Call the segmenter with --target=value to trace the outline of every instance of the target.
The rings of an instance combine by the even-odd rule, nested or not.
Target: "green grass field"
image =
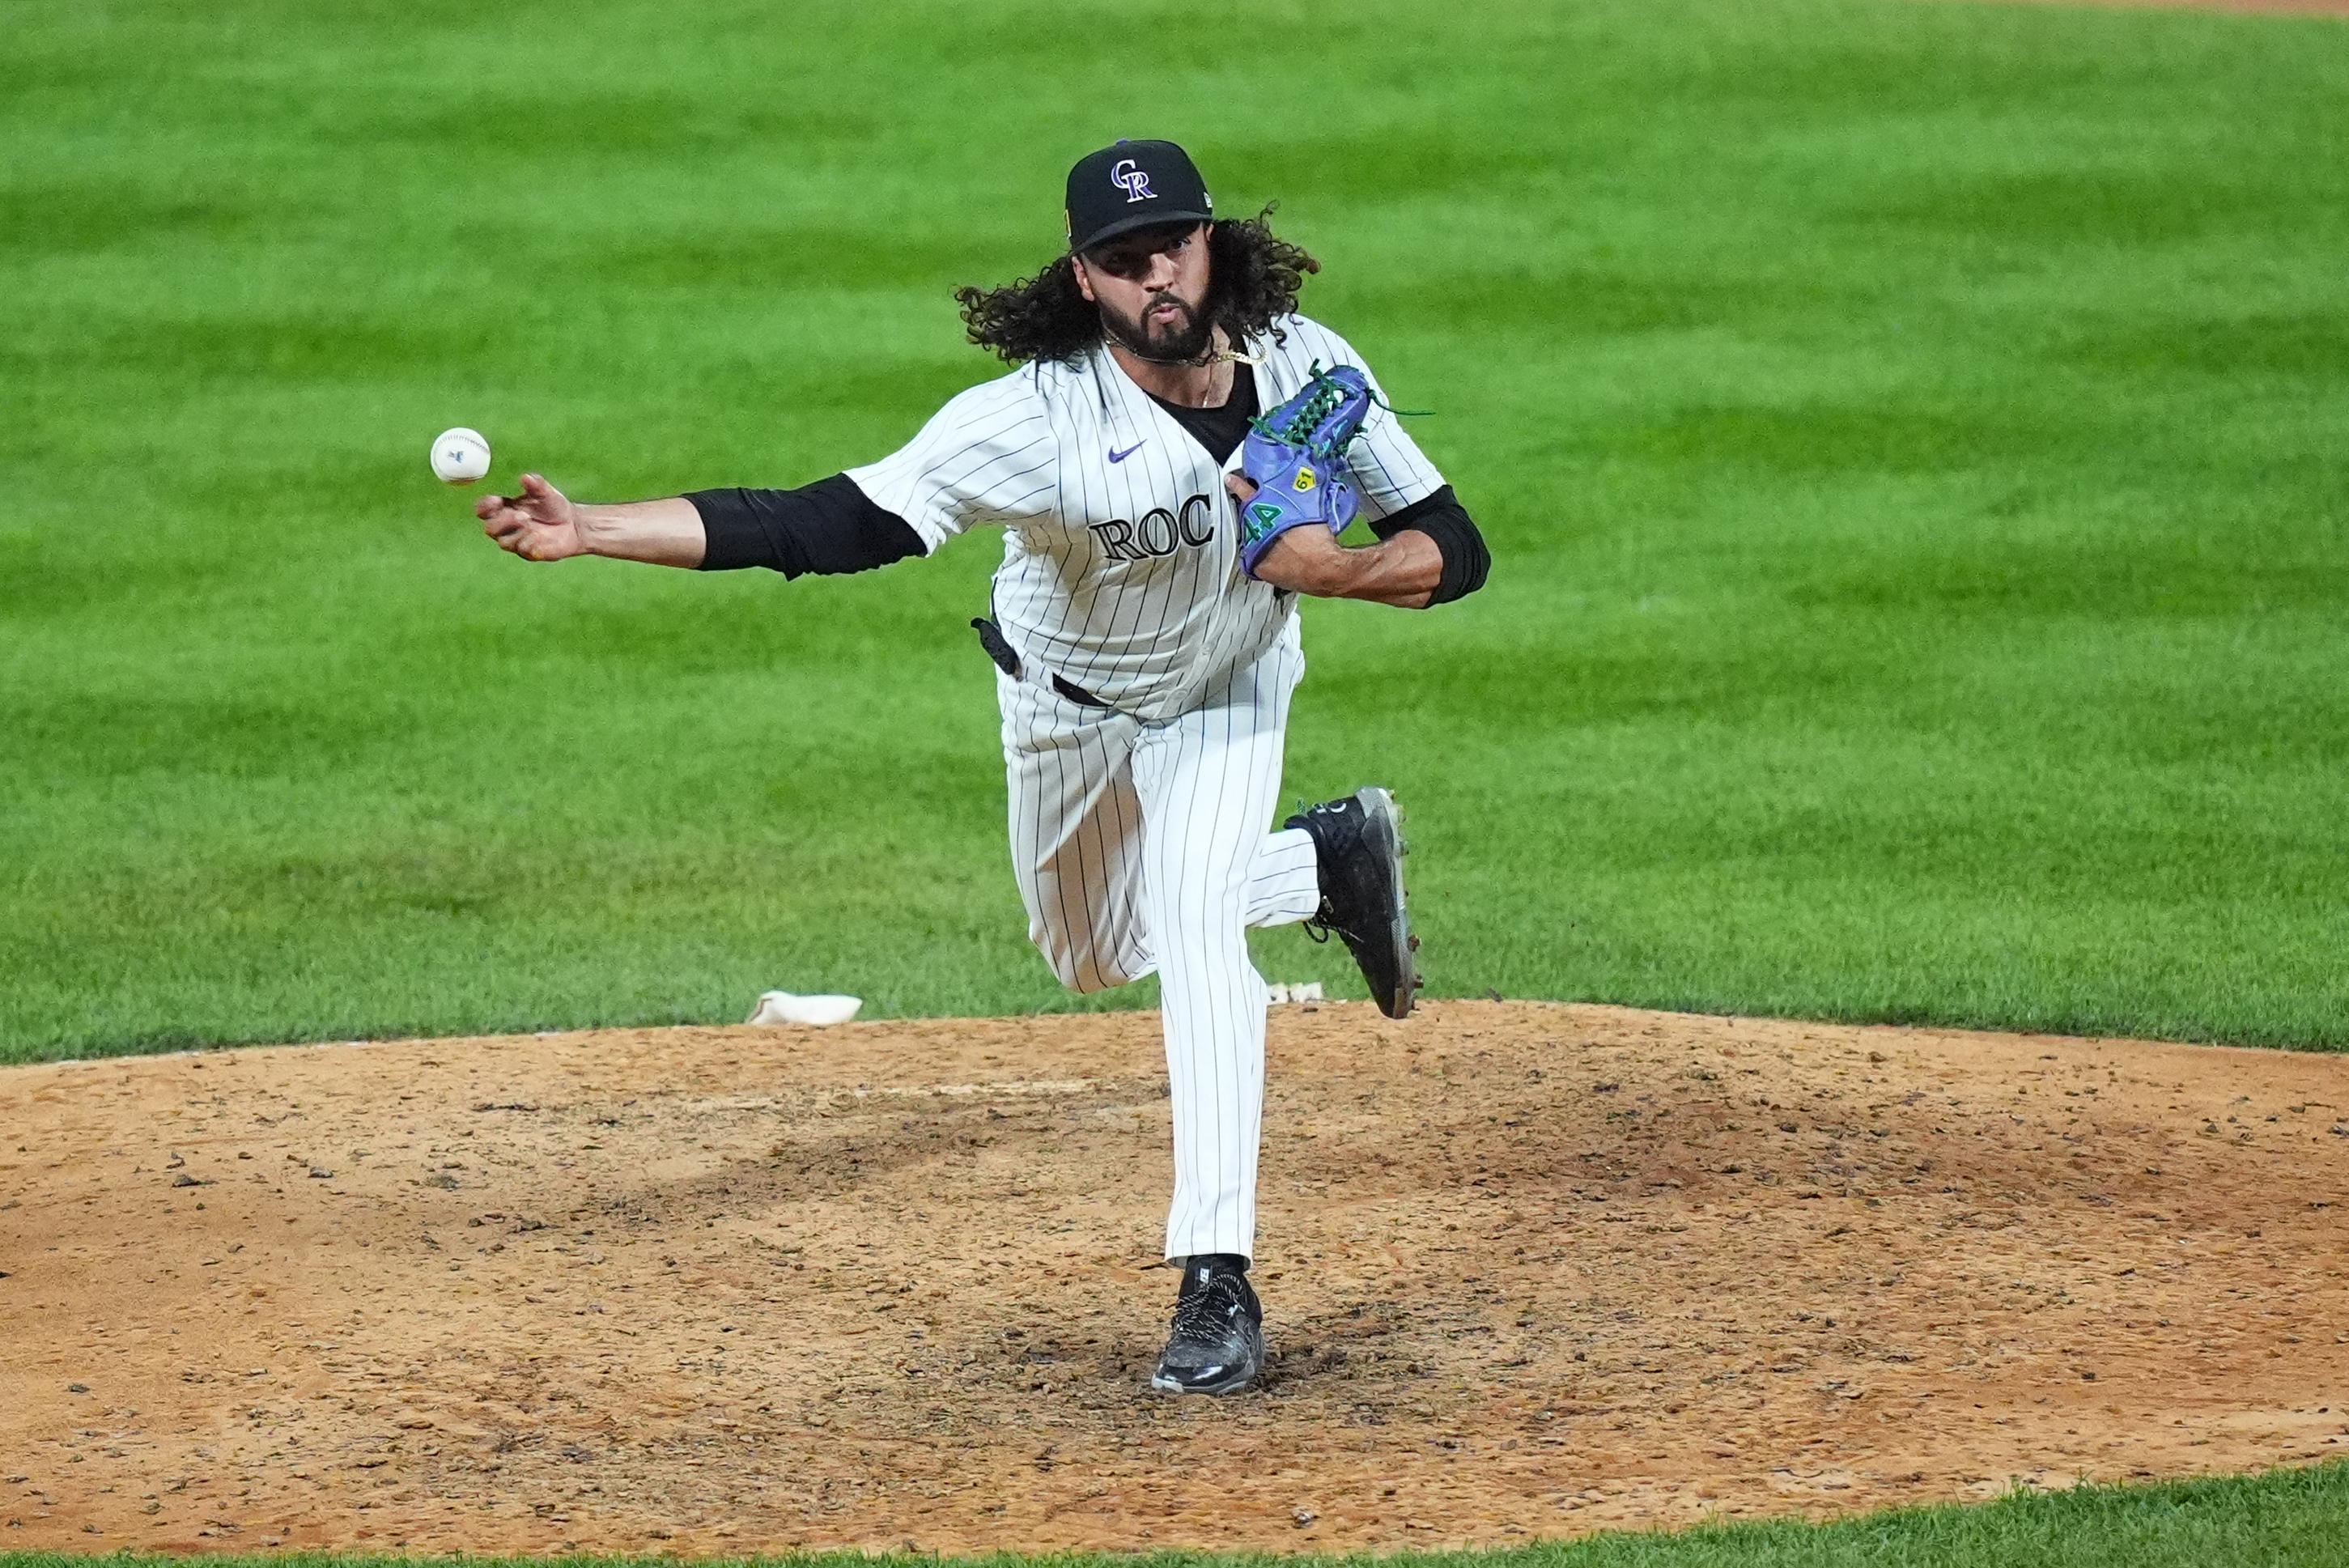
[[[1306,304],[1365,348],[1495,542],[1491,588],[1433,615],[1313,605],[1288,793],[1391,782],[1412,805],[1432,989],[1670,1006],[2337,1046],[2349,1042],[2341,867],[2349,850],[2348,290],[2349,27],[2323,21],[1893,4],[1638,4],[1212,7],[1172,28],[997,0],[977,5],[751,6],[33,6],[0,36],[0,1052],[14,1059],[230,1042],[739,1017],[761,988],[854,990],[882,1016],[1071,1007],[1028,947],[1005,856],[989,672],[962,623],[983,601],[991,541],[854,580],[713,579],[595,561],[534,569],[496,554],[422,461],[432,432],[460,421],[590,499],[809,479],[888,451],[992,362],[961,343],[948,288],[1029,271],[1057,244],[1059,178],[1072,155],[1121,132],[1187,139],[1227,209],[1281,199],[1280,226],[1327,259]],[[1271,975],[1354,986],[1340,960],[1286,931],[1264,949]],[[1310,69],[1257,68],[1227,34],[1309,28]]]

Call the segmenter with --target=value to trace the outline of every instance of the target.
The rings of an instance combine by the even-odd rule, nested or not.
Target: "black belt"
[[[1019,655],[1003,637],[997,622],[988,618],[978,618],[970,623],[991,660],[1008,676],[1016,680],[1021,678],[1022,669]],[[1110,704],[1054,673],[1048,683],[1057,694],[1081,706],[1108,710]]]

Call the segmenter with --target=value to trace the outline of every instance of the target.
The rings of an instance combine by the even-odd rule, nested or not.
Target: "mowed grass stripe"
[[[763,13],[641,5],[310,8],[250,0],[191,13],[47,9],[0,37],[0,1055],[19,1059],[202,1044],[739,1018],[762,988],[856,991],[882,1016],[1151,1004],[1153,990],[1068,998],[1029,950],[1004,854],[990,675],[962,624],[984,602],[992,541],[855,580],[702,579],[591,561],[536,571],[494,555],[422,462],[431,434],[460,422],[585,497],[811,479],[889,450],[990,363],[960,342],[948,287],[1029,272],[1058,244],[1060,171],[1110,136],[1170,133],[1193,144],[1226,211],[1282,199],[1279,225],[1328,260],[1307,304],[1365,348],[1495,542],[1490,589],[1432,616],[1314,604],[1288,779],[1294,796],[1389,783],[1413,810],[1415,896],[1434,992],[2323,1046],[2346,1043],[2344,544],[2348,29],[2323,21],[1811,0],[1460,8],[1375,0],[1330,30],[1302,10],[1201,15],[1196,36],[1154,36],[1143,105],[1067,85],[1136,79],[1135,40],[1089,14],[998,1]],[[1315,25],[1310,79],[1276,92],[1222,33]],[[1360,992],[1340,954],[1277,932],[1259,950],[1268,976]]]

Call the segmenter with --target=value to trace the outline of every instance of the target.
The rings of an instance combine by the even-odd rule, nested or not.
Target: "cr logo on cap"
[[[1114,163],[1110,172],[1112,183],[1126,191],[1129,204],[1154,197],[1147,172],[1140,170],[1133,160],[1126,159]]]

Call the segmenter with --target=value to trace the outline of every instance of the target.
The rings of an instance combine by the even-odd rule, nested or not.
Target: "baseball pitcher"
[[[1265,1362],[1260,1307],[1247,1273],[1253,1252],[1268,991],[1249,959],[1245,929],[1299,922],[1345,940],[1385,1015],[1405,1017],[1419,982],[1403,888],[1401,813],[1379,787],[1315,806],[1273,828],[1290,698],[1305,670],[1296,604],[1302,594],[1424,608],[1476,590],[1489,566],[1481,535],[1350,344],[1296,311],[1298,289],[1319,264],[1257,219],[1219,220],[1194,161],[1173,142],[1130,140],[1086,155],[1066,179],[1067,250],[1030,281],[957,293],[970,337],[1013,369],[954,398],[895,454],[792,490],[726,489],[614,506],[574,504],[536,474],[476,507],[491,539],[531,562],[589,554],[708,571],[764,566],[785,574],[855,572],[931,554],[959,533],[991,526],[1004,542],[988,613],[972,623],[997,672],[1013,864],[1034,942],[1063,985],[1082,992],[1160,977],[1175,1163],[1164,1254],[1184,1272],[1154,1387],[1210,1395],[1246,1387]],[[1340,537],[1359,515],[1377,541],[1350,548]]]

